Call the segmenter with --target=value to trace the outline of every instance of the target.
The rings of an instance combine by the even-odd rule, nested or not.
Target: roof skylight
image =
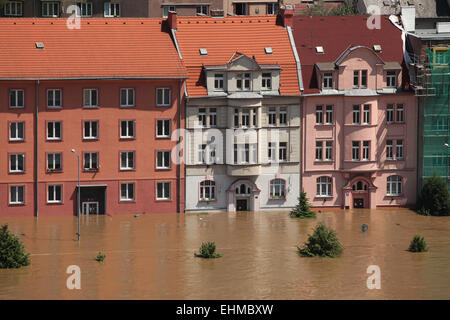
[[[199,51],[200,51],[200,55],[204,55],[204,56],[208,55],[207,49],[205,48],[200,48]]]
[[[316,49],[316,53],[324,53],[324,51],[323,46],[316,46],[315,49]]]

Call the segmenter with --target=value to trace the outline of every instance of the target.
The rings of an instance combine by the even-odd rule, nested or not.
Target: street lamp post
[[[75,154],[76,154],[77,158],[78,170],[78,175],[77,194],[77,205],[78,211],[77,209],[78,221],[78,234],[77,232],[78,237],[78,241],[80,241],[80,211],[81,207],[80,202],[81,201],[80,194],[80,155],[74,150],[76,149],[72,149],[71,152]]]

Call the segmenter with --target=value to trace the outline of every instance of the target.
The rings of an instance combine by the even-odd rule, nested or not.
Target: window
[[[120,90],[121,100],[121,107],[133,107],[135,104],[134,100],[135,98],[135,93],[134,89],[130,88],[126,89],[122,89]]]
[[[119,123],[121,124],[120,133],[120,138],[123,139],[131,139],[135,138],[135,121],[133,120],[123,120]]]
[[[370,124],[370,105],[364,105],[363,110],[363,124],[368,125]]]
[[[359,70],[357,70],[353,72],[353,88],[359,88]]]
[[[170,120],[157,120],[157,138],[166,138],[170,137]]]
[[[214,89],[220,91],[222,91],[224,88],[224,75],[222,74],[215,74],[214,77]]]
[[[24,204],[25,202],[24,195],[24,191],[25,187],[23,186],[10,186],[10,196],[9,203],[13,205],[17,205]]]
[[[135,199],[135,184],[133,183],[121,183],[120,186],[121,191],[120,198],[121,201],[134,201]]]
[[[217,125],[217,113],[216,108],[210,108],[209,111],[210,128],[211,127],[216,127]]]
[[[170,200],[170,195],[171,183],[169,182],[158,182],[157,185],[157,200]]]
[[[210,144],[209,147],[209,153],[210,157],[209,159],[209,163],[214,163],[215,165],[216,161],[216,145],[214,144]]]
[[[62,122],[56,121],[50,121],[48,122],[47,123],[47,140],[61,140],[62,138]]]
[[[320,197],[320,196],[325,197],[332,196],[332,179],[329,177],[320,177],[316,179],[317,185],[317,193],[316,195]]]
[[[47,156],[47,169],[48,171],[52,171],[61,170],[62,168],[62,154],[60,153],[48,153]]]
[[[321,141],[317,141],[316,144],[316,158],[315,156],[316,161],[322,161],[323,159],[322,151],[323,147],[323,142]]]
[[[239,127],[239,109],[234,109],[234,125],[235,127]]]
[[[62,203],[62,185],[48,185],[48,189],[47,196],[48,196],[47,201],[49,203]]]
[[[200,200],[207,201],[215,200],[216,199],[215,194],[216,196],[215,183],[215,182],[211,180],[206,180],[201,182],[200,183]]]
[[[204,5],[200,5],[199,7],[198,5],[196,9],[197,13],[197,14],[201,14],[208,15],[208,6]]]
[[[120,152],[120,159],[121,157],[120,165],[120,169],[123,170],[133,170],[135,167],[135,152],[133,151],[127,151],[125,152]]]
[[[354,105],[353,108],[353,124],[355,124],[359,125],[360,123],[360,106],[358,105]]]
[[[61,108],[62,104],[61,103],[61,97],[62,97],[60,89],[51,89],[47,90],[47,106],[50,108]]]
[[[326,124],[332,124],[333,122],[333,106],[329,105],[327,106],[326,107]]]
[[[279,161],[287,161],[287,143],[285,142],[280,142],[279,145]]]
[[[235,190],[236,194],[239,195],[250,195],[251,193],[251,188],[245,184],[240,184]]]
[[[403,123],[404,121],[404,109],[403,104],[397,104],[396,116],[397,114],[396,121],[399,123]]]
[[[163,6],[163,17],[167,18],[168,17],[168,13],[171,12],[176,12],[176,7],[174,6]]]
[[[22,2],[18,1],[8,1],[10,2],[6,2],[4,6],[4,15],[7,16],[22,16],[23,14],[23,6]]]
[[[258,125],[257,117],[258,111],[258,110],[259,109],[255,108],[253,110],[253,126],[257,127]]]
[[[367,161],[371,160],[370,159],[370,141],[363,141],[363,153],[362,160]]]
[[[316,109],[316,124],[323,124],[323,107],[321,106],[317,106]]]
[[[270,198],[274,199],[281,198],[285,198],[286,193],[285,188],[285,180],[281,179],[274,179],[270,181],[270,195],[269,193]]]
[[[402,177],[398,176],[389,176],[387,179],[387,195],[394,196],[396,196],[401,195],[402,191]]]
[[[84,94],[83,95],[84,99],[83,106],[87,108],[93,108],[98,107],[98,90],[96,89],[85,89],[83,90]]]
[[[387,104],[386,115],[386,119],[387,123],[393,123],[394,121],[394,105],[390,104],[388,106]]]
[[[22,173],[25,171],[24,168],[25,155],[23,154],[10,154],[10,173]]]
[[[360,142],[358,141],[353,141],[352,144],[352,160],[355,161],[359,161],[360,159]]]
[[[396,159],[399,160],[403,160],[403,140],[397,140],[396,143]]]
[[[361,73],[361,87],[363,88],[367,88],[367,70],[362,70]]]
[[[234,3],[234,10],[236,15],[248,15],[248,4],[246,3]]]
[[[24,108],[24,90],[20,89],[14,89],[10,90],[10,108]]]
[[[45,17],[58,17],[59,15],[59,2],[53,1],[44,1],[46,2],[42,2],[42,16]]]
[[[276,125],[276,109],[275,107],[271,107],[270,109],[269,107],[269,125],[274,126]]]
[[[367,184],[362,182],[363,181],[358,181],[358,182],[352,185],[352,190],[357,191],[367,190],[368,189]]]
[[[92,15],[92,3],[90,2],[81,2],[77,3],[77,5],[79,8],[81,18],[82,17],[91,17]]]
[[[325,160],[328,161],[332,161],[333,159],[332,153],[333,147],[333,142],[331,141],[326,141],[325,150]]]
[[[158,88],[157,91],[157,106],[170,106],[171,102],[171,89],[169,88]]]
[[[387,71],[386,82],[387,80],[387,87],[396,87],[396,72],[394,71]]]
[[[323,88],[326,89],[333,89],[333,75],[330,71],[329,73],[324,73],[323,78]]]
[[[170,159],[171,155],[170,151],[157,151],[157,169],[169,169],[170,167]]]
[[[245,73],[244,76],[244,89],[246,90],[250,90],[251,86],[251,74],[249,73]]]
[[[202,145],[198,145],[198,162],[202,164],[206,163],[206,144],[200,144]]]
[[[272,88],[272,77],[271,73],[262,73],[262,90],[271,90]]]
[[[386,143],[386,159],[389,160],[393,160],[393,141],[391,140],[387,140]]]
[[[98,139],[98,121],[84,121],[84,132],[83,139],[87,139],[85,140],[92,139]]]
[[[93,171],[98,170],[98,153],[96,152],[85,152],[84,155],[84,165],[83,167],[85,171]]]
[[[268,3],[267,6],[267,14],[270,15],[274,15],[278,13],[279,7],[278,3]]]
[[[236,77],[236,86],[237,90],[243,90],[247,91],[250,90],[251,80],[251,74],[247,73],[245,74],[237,74]]]
[[[198,117],[198,121],[200,126],[205,127],[206,127],[206,109],[204,108],[200,108],[199,110]]]
[[[242,120],[241,125],[244,127],[249,127],[250,123],[250,110],[248,109],[244,109],[242,112]]]
[[[244,163],[249,163],[250,161],[250,151],[249,144],[245,144],[243,145],[239,145],[241,146],[240,151],[241,149],[241,162]]]
[[[11,122],[10,125],[10,129],[9,140],[12,141],[23,141],[25,140],[24,133],[25,123],[23,122]]]
[[[281,107],[280,110],[279,117],[280,125],[287,125],[287,108],[285,107]]]
[[[120,3],[114,3],[108,2],[104,4],[104,17],[120,17]]]
[[[269,142],[268,145],[268,158],[269,162],[273,162],[276,161],[276,144],[273,142]]]

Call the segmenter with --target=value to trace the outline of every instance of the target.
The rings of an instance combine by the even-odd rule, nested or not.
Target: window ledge
[[[315,198],[325,199],[328,198],[333,198],[333,195],[315,195]]]
[[[271,201],[275,201],[279,200],[284,201],[286,200],[286,197],[270,197],[270,195],[268,200]]]

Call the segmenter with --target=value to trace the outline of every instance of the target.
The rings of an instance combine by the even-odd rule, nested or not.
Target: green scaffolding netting
[[[426,97],[424,107],[424,117],[423,122],[424,126],[423,147],[423,173],[424,179],[436,174],[442,177],[446,180],[450,188],[450,168],[449,163],[450,149],[444,145],[450,142],[450,107],[449,100],[450,78],[450,50],[444,51],[440,51],[427,49],[428,57],[430,66],[431,74],[428,74],[429,79],[428,84],[434,94]]]

